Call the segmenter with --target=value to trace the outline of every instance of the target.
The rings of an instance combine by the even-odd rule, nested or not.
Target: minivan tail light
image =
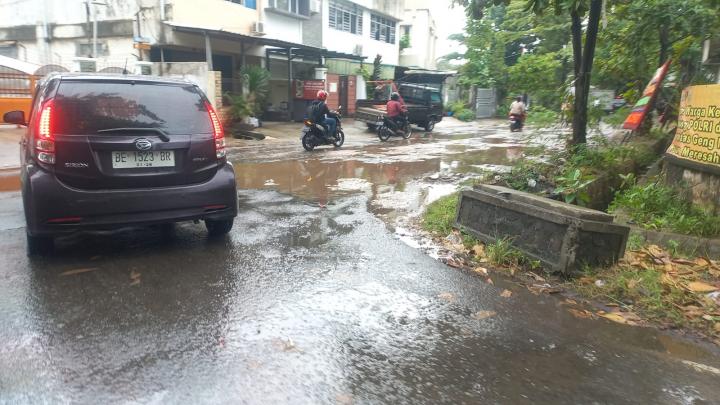
[[[217,159],[222,159],[226,156],[224,131],[219,119],[213,107],[210,103],[206,102],[206,107],[208,111],[213,130],[213,134]]]
[[[42,163],[51,164],[55,164],[55,139],[53,131],[53,100],[48,100],[43,106],[38,121],[36,133],[35,146],[37,159]]]

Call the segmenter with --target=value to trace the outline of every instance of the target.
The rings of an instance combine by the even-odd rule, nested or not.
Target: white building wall
[[[363,30],[362,35],[358,35],[342,31],[329,27],[329,1],[323,1],[323,32],[322,36],[323,40],[323,47],[333,51],[353,54],[359,44],[362,48],[362,56],[366,56],[371,62],[377,54],[382,55],[382,60],[384,64],[398,65],[399,61],[399,49],[400,27],[399,20],[396,26],[396,34],[395,43],[391,44],[383,41],[378,41],[371,38],[371,17],[372,11],[366,8],[363,9]],[[372,6],[374,0],[359,0],[353,2],[364,7]]]
[[[265,11],[265,32],[267,33],[266,37],[295,43],[302,43],[302,38],[303,20],[300,19],[282,15],[268,11]]]
[[[0,0],[0,27],[7,27],[23,25],[34,25],[45,21],[63,24],[85,23],[87,18],[84,0],[27,0],[23,1],[11,0]],[[138,10],[138,2],[125,0],[104,0],[107,6],[95,6],[98,20],[134,19],[134,15]],[[155,3],[154,0],[146,0],[139,3]]]
[[[431,9],[426,8],[406,9],[404,19],[401,24],[403,26],[410,26],[410,45],[412,46],[401,51],[400,64],[404,66],[416,66],[427,69],[436,69],[436,48],[438,37]],[[409,0],[406,4],[410,5],[415,4]],[[404,32],[401,28],[400,37]],[[419,4],[425,4],[421,2]]]

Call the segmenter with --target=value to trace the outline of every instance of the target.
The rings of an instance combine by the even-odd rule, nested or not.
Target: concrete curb
[[[601,266],[614,264],[624,255],[630,227],[613,223],[614,217],[605,213],[571,205],[502,187],[481,185],[472,190],[466,190],[462,192],[456,215],[455,226],[477,237],[487,243],[493,243],[500,239],[510,239],[513,246],[532,258],[540,261],[551,270],[568,273],[579,269],[582,265]]]

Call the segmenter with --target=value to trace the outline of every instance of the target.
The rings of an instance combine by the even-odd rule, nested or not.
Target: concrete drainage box
[[[593,266],[613,264],[623,257],[629,232],[629,227],[613,223],[613,217],[605,213],[568,204],[503,187],[482,185],[462,192],[456,218],[456,226],[487,243],[492,243],[499,239],[507,238],[511,240],[513,246],[535,260],[539,260],[552,270],[566,273],[579,269],[584,263]]]

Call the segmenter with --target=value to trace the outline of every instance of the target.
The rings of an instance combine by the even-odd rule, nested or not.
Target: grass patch
[[[619,127],[623,124],[630,113],[632,109],[630,106],[624,106],[605,116],[602,119],[603,122],[613,127]]]
[[[646,229],[671,231],[684,234],[708,237],[720,235],[720,217],[706,213],[682,198],[677,189],[663,185],[659,180],[654,181],[644,185],[635,185],[620,193],[616,196],[609,209],[610,213],[622,213],[629,216],[635,223]]]
[[[476,119],[475,114],[472,110],[467,109],[463,109],[459,111],[453,115],[458,119],[462,121],[467,122],[473,121]]]
[[[534,106],[528,113],[526,121],[527,124],[538,128],[544,128],[549,127],[559,122],[559,114],[556,112],[540,106]]]
[[[625,266],[617,266],[610,269],[601,270],[596,273],[586,274],[603,281],[599,286],[594,283],[585,283],[583,277],[574,281],[575,287],[579,293],[595,300],[619,303],[630,305],[645,318],[654,321],[669,323],[677,327],[686,326],[688,321],[678,306],[688,301],[689,293],[677,287],[662,283],[663,272],[654,268],[642,269]]]
[[[423,215],[422,222],[422,227],[429,232],[445,236],[451,233],[453,230],[459,196],[458,192],[453,194],[443,197],[428,205]]]
[[[511,238],[502,238],[497,240],[493,243],[488,244],[485,246],[486,258],[493,264],[499,266],[517,266],[526,261],[522,253],[513,247]]]

